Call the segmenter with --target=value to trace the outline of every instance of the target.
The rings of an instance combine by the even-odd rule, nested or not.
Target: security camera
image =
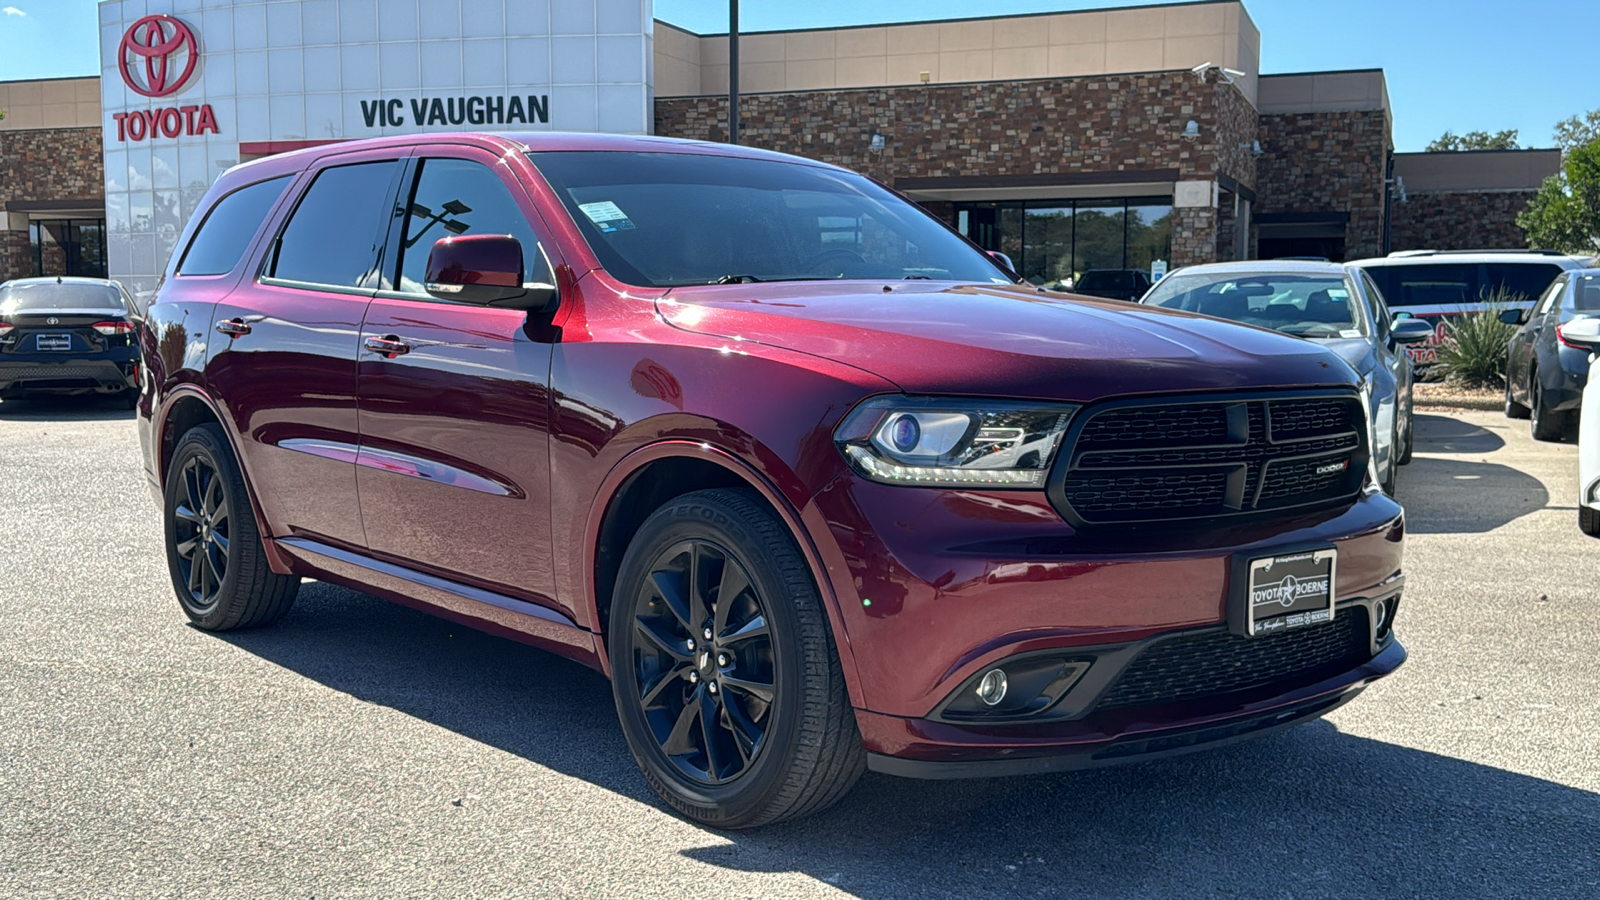
[[[1231,79],[1244,77],[1246,73],[1240,70],[1224,67],[1219,70]]]
[[[1207,70],[1213,67],[1213,62],[1207,61],[1192,68],[1191,71],[1195,74],[1203,77],[1206,71]]]

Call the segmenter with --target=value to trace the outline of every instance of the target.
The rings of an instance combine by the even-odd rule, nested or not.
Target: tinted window
[[[101,311],[106,310],[127,311],[120,291],[116,286],[65,282],[13,282],[0,289],[0,315],[12,314],[27,310],[57,310],[80,309]]]
[[[530,154],[605,267],[617,278],[633,284],[662,287],[740,280],[923,279],[1009,283],[994,263],[924,212],[854,173],[818,166],[757,159],[667,153],[547,152]]]
[[[271,277],[305,283],[342,287],[372,286],[379,250],[386,237],[388,192],[399,164],[393,160],[328,168],[319,174],[305,194],[282,233],[267,273]]]
[[[1362,280],[1362,286],[1368,296],[1369,302],[1369,311],[1371,315],[1374,327],[1379,338],[1384,339],[1388,337],[1392,324],[1392,315],[1380,290],[1367,273],[1356,270]]]
[[[1388,304],[1393,307],[1474,302],[1478,297],[1478,266],[1473,264],[1453,264],[1436,264],[1374,266],[1367,270],[1379,286]]]
[[[1363,336],[1364,330],[1350,283],[1341,275],[1306,275],[1264,272],[1223,274],[1200,271],[1166,277],[1143,300],[1143,304],[1200,313],[1308,338],[1347,338]]]
[[[1594,275],[1585,275],[1578,279],[1578,286],[1574,298],[1574,305],[1577,310],[1589,312],[1595,312],[1600,311],[1600,276]]]
[[[399,290],[423,295],[426,264],[432,246],[438,239],[452,235],[483,234],[511,235],[521,241],[524,258],[524,281],[551,283],[552,279],[537,240],[525,216],[500,178],[489,168],[476,162],[452,159],[428,159],[423,162],[414,192],[409,202],[406,232],[401,244]]]
[[[1078,289],[1089,290],[1112,290],[1127,291],[1133,288],[1132,276],[1128,272],[1117,270],[1098,270],[1084,273],[1075,285]]]
[[[177,270],[178,275],[217,275],[232,271],[289,180],[288,175],[244,187],[224,197],[214,205],[194,236]]]
[[[1492,263],[1487,266],[1487,279],[1483,288],[1486,294],[1491,294],[1500,289],[1513,296],[1508,297],[1508,302],[1528,302],[1539,296],[1563,270],[1560,266],[1546,263]]]

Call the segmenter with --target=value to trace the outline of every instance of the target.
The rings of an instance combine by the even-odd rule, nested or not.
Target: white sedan
[[[1600,538],[1600,317],[1571,320],[1560,327],[1562,342],[1591,349],[1589,374],[1582,400],[1579,431],[1579,468],[1578,495],[1579,527],[1584,533]]]

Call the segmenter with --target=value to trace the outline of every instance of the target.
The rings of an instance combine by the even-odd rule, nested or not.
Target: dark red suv
[[[1312,719],[1338,706],[1405,659],[1391,629],[1401,591],[1402,511],[1372,480],[1364,399],[1347,364],[1310,342],[1204,317],[1033,290],[922,210],[862,176],[816,162],[736,147],[638,137],[539,134],[405,137],[334,145],[247,163],[221,176],[182,237],[142,328],[140,430],[148,476],[164,512],[171,576],[185,613],[202,629],[267,625],[287,612],[302,576],[348,585],[567,655],[610,675],[623,731],[651,786],[686,816],[730,828],[816,811],[840,798],[864,769],[929,778],[1044,772],[1185,751]]]

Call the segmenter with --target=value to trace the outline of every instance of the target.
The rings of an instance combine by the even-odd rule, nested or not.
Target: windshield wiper
[[[720,285],[746,283],[757,283],[763,280],[755,276],[746,274],[728,274],[715,279],[707,283]]]
[[[901,280],[932,280],[930,276],[919,274],[913,274],[907,275]]]

